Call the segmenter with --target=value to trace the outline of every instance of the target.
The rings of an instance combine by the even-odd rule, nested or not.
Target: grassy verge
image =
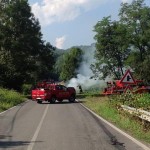
[[[148,123],[143,123],[142,121],[135,117],[127,113],[120,109],[117,109],[116,104],[114,105],[115,104],[109,101],[111,100],[106,97],[99,97],[89,96],[83,99],[85,100],[84,105],[85,105],[96,113],[104,118],[117,126],[122,129],[126,132],[127,132],[134,137],[145,142],[150,143],[150,127],[149,129],[150,124]]]
[[[4,111],[18,104],[23,102],[24,100],[25,102],[25,98],[24,96],[20,94],[15,91],[11,90],[7,90],[2,88],[0,88],[0,112]]]

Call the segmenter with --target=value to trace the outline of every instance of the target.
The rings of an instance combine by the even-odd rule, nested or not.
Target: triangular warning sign
[[[129,94],[133,93],[132,92],[132,89],[129,84],[124,90],[124,93]]]
[[[120,82],[121,83],[131,84],[135,84],[135,81],[131,74],[130,70],[127,70],[125,74],[122,78]]]

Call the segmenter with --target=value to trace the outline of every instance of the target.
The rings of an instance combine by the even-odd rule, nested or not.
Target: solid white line
[[[48,104],[47,106],[42,117],[40,122],[31,140],[31,144],[28,146],[27,150],[32,150],[34,146],[36,140],[38,136],[40,130],[42,126],[42,124],[47,113],[49,106]]]
[[[150,147],[148,147],[134,138],[121,130],[112,124],[101,117],[88,108],[82,104],[80,103],[83,107],[89,111],[98,118],[104,122],[117,131],[131,140],[145,150],[150,150]]]

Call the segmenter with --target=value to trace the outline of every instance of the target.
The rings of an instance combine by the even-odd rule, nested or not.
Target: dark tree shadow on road
[[[31,143],[35,142],[36,143],[43,142],[41,141],[31,141],[33,142],[29,141],[0,141],[0,148],[7,149],[5,148],[9,149],[7,148],[11,149],[15,147],[21,146],[25,146],[30,144]]]
[[[18,141],[12,141],[12,137],[11,134],[14,128],[16,119],[18,114],[25,104],[29,102],[26,102],[28,101],[24,102],[16,106],[16,113],[15,111],[14,115],[10,121],[9,125],[10,123],[10,125],[7,130],[7,132],[2,133],[4,134],[0,133],[3,135],[0,135],[0,141],[1,139],[0,144],[0,148],[6,148],[14,146],[12,145],[16,146],[19,145],[17,146],[21,145],[29,143],[30,142]],[[7,117],[7,113],[8,113],[12,110],[10,109],[8,110],[7,111],[7,112],[2,115],[2,117],[1,121],[3,121],[3,119],[7,118],[6,115]]]

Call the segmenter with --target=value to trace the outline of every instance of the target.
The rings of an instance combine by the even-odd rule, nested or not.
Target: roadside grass
[[[112,103],[108,97],[99,97],[87,96],[82,100],[84,101],[84,105],[91,109],[92,110],[99,115],[118,127],[126,132],[132,136],[140,140],[145,142],[150,143],[150,123],[144,122],[142,121],[138,118],[125,112],[119,107],[120,103],[114,105],[114,103]]]
[[[99,90],[89,90],[91,91],[88,90],[81,93],[78,93],[76,97],[79,99],[83,99],[87,97],[100,97]]]
[[[19,93],[13,90],[9,90],[1,88],[0,89],[0,112],[4,111],[16,105],[25,101],[25,97]]]

